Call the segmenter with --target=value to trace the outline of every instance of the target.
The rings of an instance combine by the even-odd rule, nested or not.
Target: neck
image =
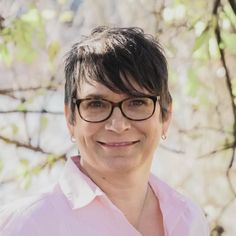
[[[139,222],[142,214],[148,201],[150,193],[150,187],[148,183],[150,168],[146,171],[142,170],[136,170],[135,172],[123,173],[97,173],[96,170],[89,168],[83,163],[80,164],[81,171],[91,178],[106,194],[109,199],[122,211],[129,222],[137,229],[138,229]]]

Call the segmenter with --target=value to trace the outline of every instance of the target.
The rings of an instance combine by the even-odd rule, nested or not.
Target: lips
[[[125,147],[133,145],[139,142],[138,140],[136,141],[131,141],[115,142],[103,142],[99,141],[97,142],[103,146],[108,147],[115,147],[113,148],[118,147]]]

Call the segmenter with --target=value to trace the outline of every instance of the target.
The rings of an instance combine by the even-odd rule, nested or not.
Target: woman
[[[168,90],[168,76],[166,60],[161,48],[157,41],[152,37],[144,34],[142,30],[137,28],[112,28],[100,27],[93,30],[92,34],[74,45],[67,56],[65,67],[65,114],[72,141],[76,143],[80,154],[68,160],[59,182],[54,189],[38,198],[17,205],[18,213],[3,213],[4,221],[1,226],[0,231],[3,236],[12,235],[54,235],[61,236],[84,235],[88,236],[103,235],[119,236],[124,235],[134,236],[138,235],[153,236],[205,236],[209,235],[206,221],[201,210],[189,200],[181,195],[150,173],[153,156],[161,138],[165,139],[171,116],[171,97]]]

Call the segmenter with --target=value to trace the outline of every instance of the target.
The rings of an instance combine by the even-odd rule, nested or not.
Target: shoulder
[[[50,217],[57,214],[55,204],[57,202],[63,201],[61,195],[53,191],[49,191],[49,192],[38,195],[25,198],[15,201],[0,208],[0,235],[5,236],[12,236],[16,235],[19,236],[38,235],[42,235],[40,231],[37,234],[37,228],[39,228],[42,223],[47,224]]]
[[[209,230],[207,221],[203,211],[194,201],[180,193],[154,175],[152,175],[150,179],[151,186],[153,187],[156,194],[159,200],[160,206],[169,224],[175,224],[175,231],[180,230],[181,233],[184,229],[188,231],[187,235],[196,236],[198,235],[207,236],[209,235]]]
[[[160,202],[160,204],[167,204],[172,206],[174,205],[176,209],[180,208],[181,210],[185,210],[186,215],[187,214],[191,214],[195,215],[195,213],[203,212],[197,204],[192,201],[189,197],[185,196],[163,181],[156,176],[152,175],[150,179],[150,182],[152,187]]]

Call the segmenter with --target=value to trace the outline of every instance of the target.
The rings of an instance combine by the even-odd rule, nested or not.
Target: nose
[[[119,107],[115,107],[111,116],[107,121],[105,125],[105,129],[111,131],[118,133],[121,133],[130,129],[130,121],[125,117],[123,115]]]

